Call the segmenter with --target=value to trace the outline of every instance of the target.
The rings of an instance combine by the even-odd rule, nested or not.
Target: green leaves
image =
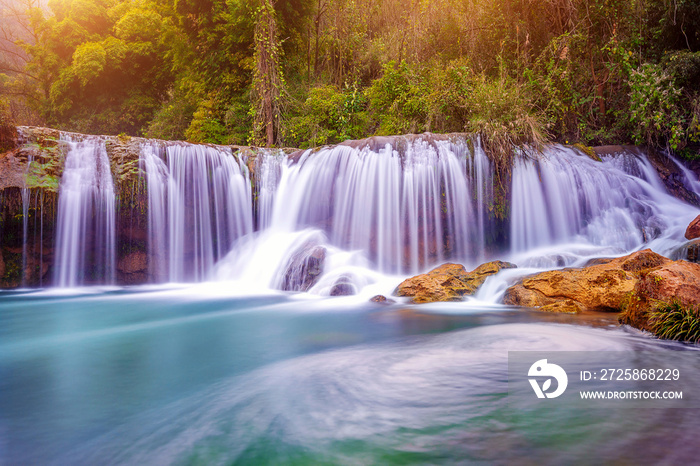
[[[97,77],[104,69],[106,61],[106,52],[104,48],[100,43],[88,42],[79,46],[73,54],[72,67],[72,72],[76,79],[84,86],[89,82]]]
[[[309,92],[307,99],[294,111],[285,126],[285,139],[296,147],[306,148],[341,142],[347,139],[359,139],[368,134],[367,101],[363,92],[356,84],[340,89],[331,85],[314,87]]]
[[[631,91],[630,96],[630,121],[634,126],[633,136],[637,144],[645,143],[652,145],[660,145],[667,142],[672,149],[677,150],[684,144],[686,122],[679,105],[681,91],[675,85],[671,76],[659,65],[645,63],[635,70],[631,71],[629,82]]]

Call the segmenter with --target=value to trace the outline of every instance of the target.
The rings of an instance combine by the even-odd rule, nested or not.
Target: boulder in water
[[[526,277],[506,291],[504,303],[537,308],[543,311],[576,313],[585,310],[610,311],[622,311],[619,317],[620,322],[640,329],[649,331],[663,338],[696,341],[700,339],[700,265],[682,260],[674,261],[659,255],[648,249],[615,259],[602,261],[579,269],[567,269],[545,272]]]
[[[370,298],[370,302],[372,302],[380,304],[390,304],[395,303],[395,301],[383,295],[377,295]]]
[[[357,294],[356,288],[351,281],[350,277],[346,276],[341,276],[336,282],[333,286],[330,291],[330,296],[349,296]]]
[[[564,301],[572,301],[581,310],[606,311],[619,311],[635,288],[638,279],[649,270],[672,261],[647,249],[626,256],[586,267],[577,269],[570,268],[539,273],[522,279],[519,283],[507,289],[504,298],[505,304],[539,308]]]
[[[700,238],[700,215],[691,221],[686,230],[685,234],[685,238],[689,240],[694,240],[692,239]]]
[[[450,301],[460,301],[464,296],[474,294],[487,278],[505,268],[514,268],[515,265],[501,261],[493,261],[481,265],[471,272],[467,272],[463,265],[452,263],[446,263],[426,273],[404,280],[393,293],[397,296],[411,297],[413,303],[420,303]]]
[[[311,243],[307,243],[296,252],[292,256],[287,265],[281,288],[283,291],[307,291],[317,283],[323,271],[326,255],[326,248]]]
[[[674,250],[672,252],[669,256],[672,260],[685,260],[696,263],[700,263],[700,238],[693,240],[689,241],[678,247]]]

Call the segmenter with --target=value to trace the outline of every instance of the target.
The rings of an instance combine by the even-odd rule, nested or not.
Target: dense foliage
[[[222,0],[50,0],[47,6],[36,0],[0,0],[4,5],[1,45],[0,81],[2,114],[20,124],[40,122],[63,129],[97,133],[139,135],[204,142],[308,147],[378,134],[461,131],[478,132],[495,150],[521,143],[537,144],[549,138],[593,144],[629,142],[665,146],[690,156],[700,146],[700,3],[693,0],[469,0]]]

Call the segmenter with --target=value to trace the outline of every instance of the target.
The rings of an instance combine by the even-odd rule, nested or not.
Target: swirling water
[[[554,464],[595,461],[649,463],[661,460],[671,463],[692,459],[696,452],[693,436],[700,422],[692,412],[675,408],[642,410],[624,409],[587,410],[538,408],[528,413],[510,406],[508,399],[507,351],[635,351],[661,348],[686,349],[681,344],[664,344],[638,332],[617,326],[613,316],[562,316],[461,304],[428,306],[419,312],[403,305],[372,306],[348,299],[303,299],[275,293],[242,299],[211,285],[189,287],[94,290],[65,295],[50,292],[4,293],[0,302],[0,464],[404,464],[484,462]]]

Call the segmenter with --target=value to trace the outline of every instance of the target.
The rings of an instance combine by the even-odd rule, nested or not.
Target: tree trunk
[[[280,142],[280,99],[282,94],[283,80],[281,70],[280,45],[277,33],[277,26],[273,0],[265,0],[259,11],[255,29],[255,71],[253,83],[255,118],[253,124],[253,144],[264,143],[268,148]]]

